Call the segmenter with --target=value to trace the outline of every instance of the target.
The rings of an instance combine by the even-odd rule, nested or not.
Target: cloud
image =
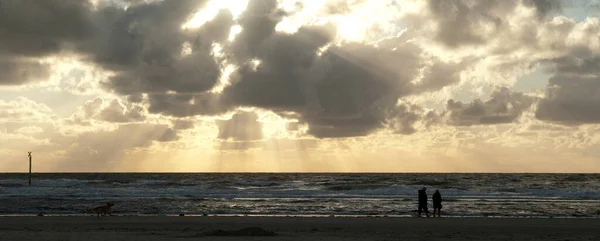
[[[39,63],[38,58],[58,54],[89,37],[91,33],[91,6],[89,1],[68,0],[28,1],[8,1],[2,0],[0,5],[0,51],[3,55],[0,59],[0,85],[20,85],[36,81],[46,81],[50,74],[50,65]]]
[[[0,100],[0,123],[42,123],[51,122],[58,118],[49,107],[44,104],[39,103],[23,97],[21,97],[16,100],[12,101],[8,101]]]
[[[490,100],[484,102],[478,99],[468,103],[464,103],[460,101],[450,100],[447,103],[447,110],[443,115],[447,124],[464,126],[475,125],[487,125],[510,123],[514,121],[533,105],[536,99],[533,97],[520,93],[513,92],[504,86],[503,88],[497,88],[491,95]]]
[[[257,48],[261,45],[264,40],[275,33],[275,25],[282,19],[284,12],[278,9],[276,0],[249,0],[247,7],[243,14],[239,17],[238,22],[242,29],[242,32],[237,35],[233,43],[229,44],[230,52],[237,53],[231,57],[235,63],[243,63],[256,54]]]
[[[115,75],[101,84],[104,89],[129,97],[129,101],[148,102],[148,112],[179,117],[220,114],[242,106],[258,107],[275,111],[293,111],[299,113],[300,121],[309,125],[309,134],[321,137],[331,137],[365,135],[384,126],[388,114],[396,106],[395,99],[401,97],[439,89],[458,82],[465,63],[445,62],[427,54],[405,36],[381,41],[378,46],[354,43],[328,47],[335,37],[336,27],[332,25],[302,27],[298,32],[290,34],[275,31],[275,25],[287,14],[277,7],[276,1],[249,1],[247,11],[234,21],[229,11],[221,11],[215,18],[196,29],[181,30],[180,25],[204,5],[204,1],[162,1],[129,6],[128,10],[112,5],[104,6],[94,11],[81,10],[83,21],[95,31],[82,33],[79,38],[65,38],[73,43],[73,49],[107,70],[114,71]],[[226,86],[222,93],[209,92],[217,83],[224,71],[212,50],[215,42],[221,43],[227,61],[240,65],[231,84]],[[113,122],[121,122],[129,120],[126,116],[115,115],[124,111],[116,102],[97,118]],[[244,30],[230,43],[226,42],[230,27],[237,22]],[[257,71],[248,62],[254,58],[261,61]],[[188,54],[182,54],[184,48],[189,48]]]
[[[571,21],[564,21],[562,31],[568,37],[564,40],[564,44],[558,46],[563,48],[564,54],[560,56],[546,60],[549,63],[554,67],[554,74],[549,80],[545,98],[540,101],[535,115],[538,119],[565,124],[575,124],[600,123],[600,115],[597,114],[600,109],[600,59],[600,25],[599,19],[587,19],[586,21],[576,24]]]
[[[253,112],[238,112],[233,115],[230,120],[216,120],[219,130],[218,138],[223,140],[244,141],[251,141],[260,140],[263,138],[263,134],[262,130],[263,126],[262,123],[258,122],[258,115]]]
[[[50,74],[49,66],[32,60],[18,59],[8,59],[0,57],[0,86],[5,85],[20,85],[36,81],[45,80]]]
[[[287,151],[309,151],[318,148],[318,141],[314,139],[294,139],[283,138],[277,139],[267,140],[263,142],[263,149],[266,151],[274,151],[278,152]]]
[[[21,152],[23,158],[26,151],[35,150],[35,151],[40,150],[47,149],[52,146],[48,139],[39,139],[31,136],[31,133],[3,133],[0,129],[0,152],[5,151],[15,153]]]
[[[413,124],[424,117],[425,113],[406,112],[419,109],[397,105],[398,98],[439,90],[459,82],[461,72],[468,66],[466,61],[443,61],[427,51],[420,45],[411,41],[412,36],[407,33],[379,41],[375,44],[361,43],[343,43],[333,46],[337,31],[335,24],[302,27],[295,33],[275,32],[276,24],[289,13],[279,9],[276,1],[249,1],[246,11],[236,20],[225,10],[218,13],[214,19],[195,29],[181,29],[182,23],[188,20],[206,1],[181,1],[163,1],[131,5],[127,9],[114,5],[97,6],[93,12],[91,5],[61,5],[60,10],[76,15],[81,25],[76,25],[56,37],[56,42],[66,43],[43,53],[56,52],[67,49],[73,50],[107,70],[114,71],[115,75],[102,83],[103,88],[121,95],[128,96],[131,101],[148,103],[148,112],[179,117],[221,114],[239,107],[256,107],[279,112],[289,111],[297,113],[297,120],[308,125],[308,133],[319,138],[358,136],[367,135],[394,122],[399,133],[409,134],[414,132]],[[221,93],[209,92],[218,82],[223,73],[221,64],[213,51],[214,43],[221,43],[226,61],[239,65],[231,81]],[[114,102],[102,111],[85,117],[114,122],[123,122],[135,120],[120,103]],[[238,23],[243,29],[232,42],[226,42],[230,27]],[[502,7],[491,4],[474,7],[473,12]],[[466,21],[484,19],[479,13],[474,13]],[[261,62],[255,70],[249,62],[255,58]],[[83,27],[94,31],[78,31]],[[190,51],[183,55],[185,47]]]
[[[107,131],[83,134],[76,138],[81,146],[82,143],[88,147],[97,149],[102,148],[110,150],[123,149],[127,149],[119,145],[125,145],[125,147],[149,147],[153,141],[166,142],[177,140],[177,136],[175,131],[166,125],[144,124],[124,124],[126,125],[121,125],[113,131]],[[114,142],[115,139],[128,140],[121,142]]]
[[[237,72],[239,79],[224,89],[223,98],[233,105],[258,107],[272,110],[276,112],[291,111],[298,113],[300,121],[309,125],[309,134],[322,138],[333,137],[362,136],[384,126],[388,112],[395,108],[397,99],[401,97],[439,89],[459,81],[459,74],[465,67],[464,63],[443,62],[435,57],[426,55],[418,46],[407,41],[407,37],[401,36],[381,41],[378,46],[355,43],[329,47],[320,54],[318,52],[332,40],[330,25],[321,27],[302,27],[294,34],[277,33],[265,38],[263,43],[255,50],[256,55],[251,57],[260,60],[260,65],[256,68],[246,65]]]
[[[115,123],[137,122],[145,120],[146,116],[145,110],[141,106],[132,104],[126,105],[118,99],[106,100],[100,97],[95,98],[95,99],[85,102],[83,106],[79,108],[78,112],[74,113],[70,118],[76,123],[84,123],[92,119],[97,120]]]
[[[43,129],[41,127],[35,126],[28,126],[24,127],[18,128],[16,132],[18,133],[27,134],[33,134],[43,132]]]
[[[164,115],[178,117],[187,117],[199,115],[215,115],[224,113],[235,108],[227,100],[223,100],[222,95],[208,92],[210,93],[192,94],[178,94],[174,93],[160,94],[153,94],[148,96],[148,101],[149,105],[148,110],[151,113],[155,113]]]
[[[195,94],[205,92],[213,87],[221,73],[220,67],[212,55],[211,43],[221,41],[228,35],[228,28],[232,22],[230,12],[221,12],[214,20],[195,30],[182,30],[180,26],[190,16],[203,5],[203,1],[162,1],[160,2],[132,6],[126,10],[108,8],[103,10],[111,12],[101,16],[106,18],[103,25],[98,26],[99,30],[106,32],[104,36],[98,36],[95,43],[85,46],[84,50],[92,53],[94,61],[106,68],[119,71],[117,75],[104,84],[105,88],[124,95],[133,95],[141,93],[148,93],[151,99],[154,94],[161,95],[171,92],[186,94]],[[190,54],[182,54],[186,44]]]
[[[250,1],[247,10],[236,21],[227,10],[220,11],[214,19],[195,29],[180,29],[181,24],[204,5],[206,1],[159,1],[132,5],[125,9],[116,5],[96,5],[94,10],[92,5],[56,2],[60,11],[74,15],[80,23],[54,36],[52,48],[39,50],[36,55],[45,55],[70,50],[116,74],[100,84],[107,90],[127,97],[130,101],[148,103],[148,112],[179,117],[221,114],[241,106],[259,107],[275,111],[292,111],[300,113],[299,120],[309,124],[311,134],[322,137],[365,135],[383,126],[386,117],[379,109],[387,111],[395,106],[394,98],[440,89],[458,81],[460,72],[464,65],[441,61],[431,56],[423,57],[424,51],[417,46],[407,42],[408,38],[404,37],[382,42],[380,46],[361,44],[347,44],[326,48],[334,40],[336,27],[331,25],[319,26],[306,26],[292,34],[276,32],[275,25],[287,14],[278,8],[276,1]],[[231,84],[221,93],[209,92],[218,82],[223,73],[221,64],[213,51],[214,43],[220,43],[228,61],[240,65]],[[113,122],[123,122],[135,119],[128,114],[122,105],[116,102],[93,118]],[[237,23],[244,29],[233,42],[228,43],[229,28]],[[247,62],[258,58],[261,62],[258,70],[253,70]],[[425,73],[418,83],[411,83],[423,68]],[[57,19],[48,21],[58,23],[63,20],[60,16],[48,15]],[[25,19],[14,17],[16,22],[25,22]]]
[[[173,129],[178,130],[185,130],[194,128],[195,125],[194,124],[195,122],[191,120],[172,120]]]
[[[503,36],[499,33],[510,31],[511,27],[507,23],[508,16],[515,14],[519,6],[524,6],[535,9],[537,18],[532,20],[540,20],[553,11],[557,12],[561,11],[561,1],[549,0],[500,1],[436,0],[427,0],[427,13],[419,16],[410,16],[417,18],[413,22],[416,26],[417,31],[427,32],[430,37],[449,48],[456,48],[468,46],[486,45],[492,42],[496,38]]]
[[[46,105],[24,98],[19,98],[13,101],[6,101],[0,100],[0,151],[10,164],[13,156],[19,156],[19,152],[31,150],[44,156],[46,170],[66,169],[75,170],[101,171],[110,170],[105,168],[115,161],[120,162],[128,151],[138,148],[149,148],[153,146],[176,141],[180,138],[175,130],[165,124],[141,123],[139,112],[130,105],[114,99],[110,100],[98,98],[85,103],[73,116],[78,116],[84,118],[76,123],[72,120],[59,117]],[[12,170],[10,166],[2,166],[3,170]],[[132,121],[137,123],[115,123],[114,122]],[[58,167],[49,167],[56,164]]]
[[[217,143],[217,148],[222,151],[245,151],[251,149],[259,148],[261,146],[262,142],[256,141],[222,141]]]
[[[86,38],[92,34],[92,19],[90,19],[92,8],[90,1],[68,0],[28,1],[10,1],[2,0],[0,4],[1,19],[0,24],[0,29],[4,29],[0,34],[0,51],[5,56],[16,56],[37,57],[46,56],[57,53],[71,45],[76,43]]]
[[[412,134],[420,130],[423,130],[440,123],[440,116],[435,111],[431,110],[428,111],[417,105],[406,103],[402,103],[404,104],[397,105],[388,115],[386,123],[386,127],[390,129],[395,133],[399,134],[408,135]]]
[[[207,1],[125,1],[117,3],[102,1],[34,1],[30,4],[2,0],[0,8],[6,13],[0,23],[1,35],[11,36],[0,39],[0,52],[6,53],[0,61],[0,69],[5,73],[0,79],[1,85],[18,85],[47,79],[49,66],[32,60],[53,55],[72,55],[111,74],[103,77],[99,84],[86,84],[86,89],[98,86],[127,100],[100,98],[87,102],[74,117],[86,121],[92,120],[111,123],[143,122],[152,114],[183,118],[227,113],[243,107],[252,107],[292,117],[307,128],[307,134],[320,138],[364,136],[386,128],[401,134],[412,134],[436,123],[456,125],[481,125],[513,122],[535,103],[533,97],[503,89],[493,92],[489,101],[464,102],[451,100],[446,103],[447,111],[439,115],[407,100],[424,94],[448,91],[448,87],[470,84],[480,88],[486,80],[474,77],[496,75],[505,81],[541,62],[556,64],[556,72],[549,82],[548,94],[538,104],[536,115],[541,120],[565,123],[597,123],[595,90],[598,82],[599,27],[597,18],[577,23],[565,17],[551,17],[562,10],[561,2],[548,0],[498,1],[471,1],[463,0],[412,2],[420,12],[399,14],[397,21],[407,25],[407,30],[375,41],[353,41],[341,39],[340,24],[333,19],[357,10],[355,6],[368,7],[369,1],[331,1],[324,4],[325,8],[314,13],[328,21],[306,23],[293,33],[275,30],[282,19],[301,16],[309,6],[299,5],[289,10],[275,0],[249,0],[247,10],[236,18],[227,9],[220,10],[213,19],[196,28],[181,28]],[[254,142],[263,138],[259,122],[249,114],[235,114],[232,120],[220,123],[218,138]],[[192,128],[193,124],[186,121],[174,121],[173,128],[179,130]],[[242,30],[233,40],[229,40],[230,28],[238,24]],[[224,67],[236,65],[229,77]],[[250,129],[236,127],[247,125]]]
[[[229,29],[234,24],[230,11],[220,11],[213,20],[196,29],[181,29],[181,25],[203,5],[206,1],[161,1],[152,3],[132,6],[125,10],[113,8],[107,8],[98,13],[102,21],[97,27],[101,33],[83,49],[90,54],[91,59],[105,68],[117,71],[116,76],[103,83],[103,87],[118,94],[130,96],[130,100],[142,101],[141,94],[147,94],[150,112],[181,117],[205,114],[216,114],[226,112],[229,108],[224,104],[219,102],[219,96],[209,93],[223,73],[220,65],[215,58],[213,51],[213,43],[225,41],[229,34]]]
[[[90,171],[105,171],[110,170],[125,161],[136,162],[140,160],[123,160],[126,152],[136,148],[149,148],[155,143],[173,142],[179,139],[175,131],[166,125],[144,124],[125,124],[117,127],[116,129],[108,131],[95,131],[85,132],[73,137],[63,137],[52,140],[65,148],[65,152],[64,157],[56,163],[63,168],[68,169],[82,169]],[[66,146],[64,142],[76,144]]]
[[[549,81],[549,85],[546,96],[539,104],[536,112],[536,118],[543,120],[568,124],[600,123],[600,82],[600,71],[597,70],[600,68],[600,56],[592,59],[571,58],[569,61],[560,61],[557,65],[558,71]]]
[[[535,118],[545,121],[566,124],[575,124],[598,123],[599,117],[593,114],[599,110],[595,91],[598,89],[599,75],[597,70],[600,53],[600,25],[597,18],[589,18],[579,22],[564,16],[553,16],[552,13],[560,13],[563,9],[563,2],[555,1],[431,1],[426,5],[428,12],[423,15],[411,15],[406,18],[413,21],[416,35],[423,41],[434,40],[431,46],[439,45],[444,51],[439,53],[447,58],[473,59],[473,77],[462,78],[477,88],[496,85],[501,82],[485,82],[481,77],[503,81],[505,85],[514,83],[506,80],[532,70],[538,63],[553,66],[553,76],[549,79],[545,98],[540,99],[536,106]],[[509,123],[514,121],[524,111],[520,108],[501,113],[496,110],[509,103],[505,100],[498,101],[498,96],[492,96],[493,103],[476,100],[468,104],[451,100],[447,104],[446,120],[453,125],[467,125]],[[526,109],[532,101],[527,101],[521,96],[508,96],[509,99],[520,99]],[[431,21],[424,21],[427,16],[432,17]]]

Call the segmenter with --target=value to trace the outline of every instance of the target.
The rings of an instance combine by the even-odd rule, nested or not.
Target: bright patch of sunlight
[[[238,34],[242,32],[242,27],[239,25],[235,25],[231,27],[230,32],[228,39],[228,41],[233,41]]]
[[[186,43],[183,43],[181,52],[181,56],[183,57],[188,55],[192,53],[192,47],[190,43],[188,42],[184,42]]]
[[[318,57],[319,56],[323,56],[321,55],[326,52],[332,45],[332,43],[329,43],[324,46],[318,49],[316,53]]]
[[[390,9],[388,5],[386,5],[384,1],[366,1],[366,2],[350,6],[351,12],[345,15],[333,16],[330,20],[338,25],[338,37],[344,40],[361,42],[369,40],[369,32],[375,28],[379,31],[393,31],[396,25],[392,20],[397,18],[395,9]]]
[[[319,16],[319,11],[324,8],[326,1],[324,0],[298,1],[282,0],[278,0],[279,6],[286,12],[291,12],[295,13],[286,17],[276,25],[276,31],[281,32],[289,33],[293,33],[297,32],[299,28],[305,25],[314,25],[319,22],[324,22],[324,17]]]
[[[338,29],[338,33],[340,37],[346,40],[353,41],[358,41],[362,40],[364,36],[365,24],[360,19],[356,17],[347,16],[342,18],[338,22],[339,24]]]
[[[371,41],[381,36],[369,36],[374,32],[379,34],[397,31],[398,25],[398,15],[401,10],[395,2],[381,1],[349,1],[345,3],[334,1],[319,0],[309,1],[279,0],[279,6],[290,14],[276,25],[276,31],[288,33],[296,33],[302,26],[317,25],[322,25],[326,23],[332,23],[338,26],[338,31],[337,35],[340,40],[361,42],[366,41]],[[414,4],[405,11],[414,11],[414,8],[419,8],[419,5]],[[332,10],[341,10],[336,13],[332,13]]]
[[[182,25],[182,29],[197,28],[201,26],[215,17],[221,9],[228,9],[233,16],[234,20],[238,18],[242,14],[246,8],[249,0],[212,0],[207,3],[205,7],[201,9],[197,12],[186,22]]]
[[[231,83],[230,78],[237,68],[235,65],[228,65],[223,68],[223,69],[222,73],[219,79],[219,81],[213,88],[210,92],[215,93],[221,93],[225,87],[229,86]]]
[[[250,61],[250,65],[253,71],[257,71],[257,70],[261,63],[261,60],[259,59],[253,59]]]
[[[287,129],[287,124],[289,121],[277,115],[272,112],[268,111],[255,110],[259,116],[258,121],[263,123],[263,135],[265,139],[271,139],[284,138],[289,136]]]
[[[223,48],[220,44],[216,43],[213,43],[212,46],[212,50],[211,52],[213,56],[218,57],[218,58],[223,57]]]
[[[400,16],[402,16],[414,14],[418,14],[421,12],[426,11],[427,4],[428,3],[424,1],[404,0],[398,0],[395,2],[399,12]]]

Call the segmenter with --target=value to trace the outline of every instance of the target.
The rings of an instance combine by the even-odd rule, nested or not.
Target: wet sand
[[[431,241],[440,240],[562,240],[600,240],[600,219],[539,219],[531,218],[519,219],[489,218],[435,218],[347,217],[208,217],[148,216],[116,216],[100,218],[93,216],[62,216],[24,217],[0,217],[0,240],[82,240],[86,241],[105,240],[126,240],[130,241],[143,240],[294,240],[423,240]],[[236,232],[229,231],[257,227]],[[271,235],[275,236],[253,236],[251,235]]]

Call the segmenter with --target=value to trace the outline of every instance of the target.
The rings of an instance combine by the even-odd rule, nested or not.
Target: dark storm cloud
[[[228,36],[230,27],[233,23],[231,13],[222,10],[214,20],[199,29],[181,30],[181,25],[204,5],[206,1],[189,0],[173,1],[157,1],[132,5],[125,10],[122,6],[103,4],[95,10],[89,1],[75,0],[57,1],[53,0],[43,1],[28,0],[24,1],[12,1],[2,0],[0,4],[0,53],[7,58],[2,60],[3,69],[11,68],[9,77],[2,78],[2,83],[18,84],[27,80],[13,80],[14,73],[23,73],[25,69],[33,69],[32,64],[22,64],[11,59],[15,56],[38,57],[75,51],[107,70],[117,71],[117,75],[103,86],[122,95],[135,95],[141,93],[156,93],[160,94],[170,91],[188,93],[197,93],[206,91],[215,84],[220,73],[220,68],[211,55],[211,46],[213,42],[222,42]],[[189,44],[190,54],[181,58],[184,42]]]
[[[260,59],[261,63],[256,71],[246,64],[238,72],[239,79],[231,86],[225,89],[224,94],[233,104],[254,106],[272,109],[297,109],[305,105],[302,82],[302,75],[307,73],[316,57],[316,51],[331,40],[330,36],[322,36],[323,31],[308,29],[300,29],[296,34],[278,34],[268,37],[254,50],[256,55],[250,57]],[[236,41],[245,41],[241,38]]]
[[[165,1],[148,4],[135,5],[125,10],[113,8],[106,8],[97,13],[99,33],[94,42],[90,42],[81,48],[86,52],[91,53],[95,62],[106,68],[121,71],[104,86],[123,95],[134,95],[140,93],[161,94],[171,91],[179,93],[200,93],[212,88],[220,74],[220,67],[211,55],[211,46],[214,41],[223,41],[228,34],[232,22],[230,12],[222,11],[213,21],[201,28],[190,30],[182,30],[181,25],[201,7],[204,1],[190,1]],[[190,54],[182,56],[185,43],[189,44]]]
[[[36,80],[41,81],[46,80],[49,74],[48,66],[37,62],[37,58],[55,54],[87,38],[91,33],[90,9],[91,5],[88,1],[76,0],[50,0],[44,1],[26,0],[22,1],[16,0],[0,0],[0,85],[20,85]]]
[[[322,138],[333,137],[362,136],[384,126],[389,118],[398,118],[398,114],[389,114],[395,111],[397,98],[427,91],[433,91],[458,81],[458,74],[466,66],[462,63],[444,63],[433,57],[423,58],[421,49],[403,37],[392,38],[381,42],[378,47],[356,43],[330,47],[319,56],[317,51],[331,41],[333,31],[329,26],[302,28],[295,34],[276,33],[266,38],[257,48],[253,57],[262,61],[256,70],[247,65],[239,70],[237,81],[223,91],[223,95],[231,104],[239,106],[253,106],[278,111],[292,111],[298,113],[299,120],[309,126],[309,134]],[[421,81],[413,82],[421,70],[423,76]],[[405,130],[401,133],[411,133]]]
[[[170,61],[175,61],[181,50],[181,45],[185,40],[185,33],[181,29],[182,23],[201,7],[205,1],[182,0],[180,1],[164,1],[131,6],[126,9],[116,6],[108,6],[94,12],[94,39],[81,45],[81,50],[90,54],[94,61],[106,68],[121,70],[128,70],[142,64],[166,64]]]
[[[475,125],[496,124],[509,123],[513,122],[517,118],[534,103],[535,99],[522,93],[512,92],[507,88],[500,88],[491,93],[491,99],[485,102],[478,99],[468,103],[464,103],[460,101],[450,100],[447,103],[447,110],[444,115],[447,124],[464,126]]]
[[[21,56],[36,57],[45,56],[56,53],[71,45],[88,38],[92,32],[91,9],[92,5],[89,1],[79,0],[0,0],[0,53],[5,56]]]
[[[243,30],[243,31],[236,36],[236,41],[228,46],[231,57],[234,62],[242,63],[255,56],[257,47],[262,44],[263,41],[275,33],[275,27],[285,14],[277,8],[277,0],[250,0],[245,11],[240,17],[238,21]]]
[[[86,43],[82,48],[93,60],[106,68],[116,70],[118,74],[102,85],[107,89],[128,96],[128,100],[135,102],[143,102],[142,93],[148,94],[149,112],[182,117],[204,114],[215,114],[222,113],[230,108],[221,101],[219,96],[206,92],[216,84],[221,73],[221,68],[212,55],[212,43],[217,42],[224,42],[229,34],[229,30],[233,23],[230,11],[220,11],[214,19],[197,29],[181,29],[181,25],[203,6],[206,1],[166,1],[130,6],[127,11],[116,8],[104,8],[98,14],[97,28],[101,30],[94,42]],[[182,56],[184,50],[190,51],[188,55]]]

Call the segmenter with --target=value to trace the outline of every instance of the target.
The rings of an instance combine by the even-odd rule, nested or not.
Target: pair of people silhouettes
[[[426,216],[429,217],[429,213],[428,209],[427,200],[428,199],[425,186],[422,189],[418,191],[418,216],[421,217],[421,212],[425,212]],[[432,197],[434,211],[433,212],[433,216],[436,217],[436,211],[438,217],[442,217],[441,216],[442,203],[441,205],[442,199],[439,190],[436,190]]]

